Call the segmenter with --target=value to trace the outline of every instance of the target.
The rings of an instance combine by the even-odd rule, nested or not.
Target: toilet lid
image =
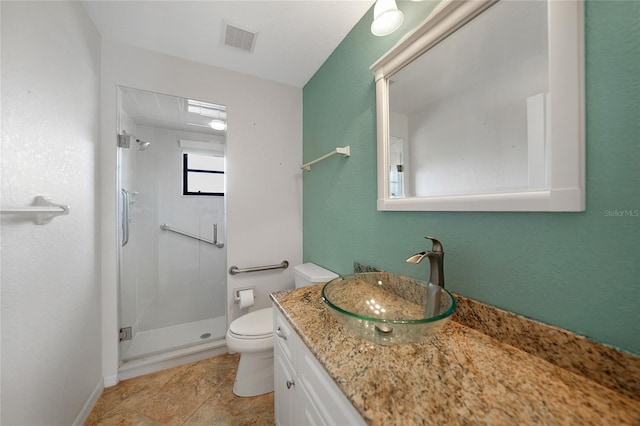
[[[273,334],[273,308],[266,308],[251,312],[236,319],[230,324],[230,331],[236,335],[249,336],[259,336]]]

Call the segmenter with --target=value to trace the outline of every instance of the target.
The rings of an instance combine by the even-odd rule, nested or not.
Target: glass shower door
[[[212,158],[224,165],[224,132],[175,123],[168,119],[172,108],[179,106],[175,121],[194,121],[195,117],[185,116],[190,100],[120,87],[119,135],[126,135],[127,141],[122,141],[119,151],[120,207],[120,224],[121,244],[119,260],[120,295],[121,361],[125,362],[224,339],[226,328],[226,248],[222,242],[226,235],[224,189],[214,194],[185,194],[184,156],[190,153]],[[200,113],[204,105],[216,106],[218,113],[225,107],[200,101]],[[223,168],[215,173],[224,175]],[[214,242],[214,224],[217,235]]]

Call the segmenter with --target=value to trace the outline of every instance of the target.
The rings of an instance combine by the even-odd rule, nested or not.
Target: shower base
[[[227,327],[226,316],[137,333],[131,342],[127,351],[122,357],[122,361],[118,375],[120,380],[130,378],[218,355],[227,352],[225,338]]]

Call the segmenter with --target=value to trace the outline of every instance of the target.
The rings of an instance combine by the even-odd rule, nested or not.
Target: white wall
[[[39,194],[48,195],[52,200],[70,205],[70,215],[54,218],[50,224],[37,225],[27,220],[3,216],[1,230],[2,342],[1,423],[5,425],[81,424],[101,390],[100,288],[98,271],[96,149],[99,137],[100,55],[100,37],[79,2],[1,2],[2,60],[2,141],[1,146],[2,206],[27,206]]]
[[[300,168],[302,156],[302,89],[289,86],[104,40],[102,46],[102,167],[102,205],[103,353],[103,372],[106,385],[114,385],[117,379],[117,254],[116,219],[117,215],[116,158],[116,86],[119,85],[222,104],[228,106],[227,169],[227,268],[232,265],[243,267],[278,263],[285,259],[294,265],[302,261],[302,176]],[[254,286],[256,290],[256,308],[270,306],[268,293],[293,286],[293,269],[232,276],[228,275],[227,307],[229,321],[241,314],[232,300],[232,288]]]

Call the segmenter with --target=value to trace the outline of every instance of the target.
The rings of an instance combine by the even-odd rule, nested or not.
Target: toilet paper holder
[[[240,292],[246,290],[254,290],[254,287],[242,287],[244,288],[240,288],[234,289],[234,303],[238,304],[240,301]],[[255,296],[254,294],[254,298],[255,300]]]

